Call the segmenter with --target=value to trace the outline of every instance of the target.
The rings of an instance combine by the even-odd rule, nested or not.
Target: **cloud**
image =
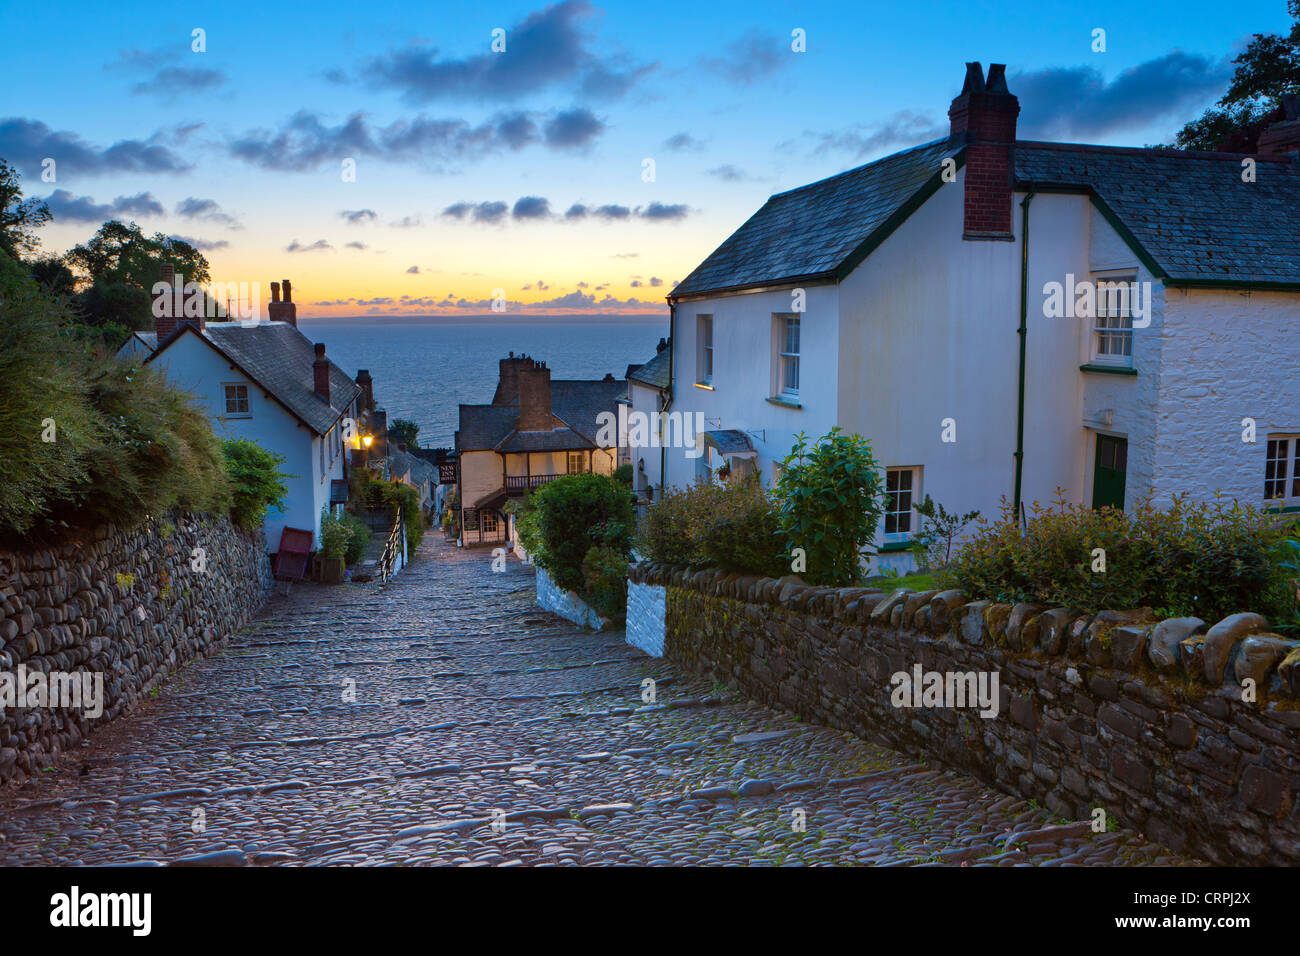
[[[90,196],[75,196],[66,189],[57,189],[41,201],[48,207],[55,222],[99,222],[131,216],[163,216],[166,209],[148,191],[132,196],[118,196],[110,203],[97,204]]]
[[[656,66],[628,63],[625,57],[593,53],[594,41],[584,31],[585,23],[597,13],[588,0],[567,0],[534,12],[505,30],[505,52],[492,51],[489,38],[484,36],[481,52],[458,58],[441,56],[439,48],[419,43],[366,60],[360,67],[360,75],[373,86],[398,90],[406,101],[419,104],[442,99],[457,99],[484,102],[501,102],[526,97],[548,89],[566,87],[580,90],[586,97],[621,97]]]
[[[652,287],[661,287],[663,284],[663,280],[658,277],[651,277],[649,280],[649,285]]]
[[[707,170],[706,174],[712,176],[726,182],[737,182],[746,181],[751,178],[745,171],[731,164],[723,164],[723,165]]]
[[[622,220],[626,219],[630,216],[631,212],[630,208],[626,206],[617,204],[606,204],[595,208],[591,212],[595,217],[610,220]]]
[[[498,223],[504,219],[509,208],[506,203],[498,201],[490,201],[475,203],[461,201],[444,208],[442,216],[462,221],[468,219],[475,222]]]
[[[366,243],[358,241],[351,241],[345,244],[345,248],[351,248],[359,250],[364,250],[369,247]]]
[[[406,270],[406,274],[420,274],[420,269],[418,265],[413,265]]]
[[[703,68],[721,76],[729,82],[742,86],[749,86],[760,80],[768,78],[789,64],[791,53],[788,43],[781,37],[772,38],[755,29],[750,31],[727,47],[722,57],[701,57],[700,64]]]
[[[218,223],[233,229],[242,228],[236,218],[222,211],[215,200],[192,197],[188,197],[176,205],[175,213],[183,218],[204,220]]]
[[[438,168],[454,163],[474,161],[505,150],[516,151],[537,143],[559,151],[589,146],[605,127],[589,110],[579,109],[556,113],[502,113],[476,125],[461,119],[435,119],[421,115],[381,127],[372,125],[360,111],[335,126],[325,122],[320,115],[304,109],[293,115],[278,130],[250,130],[229,143],[230,154],[268,170],[302,171],[340,162],[343,158],[374,157],[390,162],[411,162]]]
[[[614,254],[610,257],[616,258],[625,259],[631,258],[635,258],[639,257],[639,253],[633,252],[628,253],[622,253]]]
[[[634,288],[638,288],[643,286],[643,281],[636,279],[630,281],[630,287]]]
[[[320,239],[309,245],[300,244],[296,239],[291,242],[289,246],[285,247],[285,251],[290,253],[301,252],[306,252],[322,250],[328,250],[333,248],[326,240]]]
[[[691,152],[699,152],[705,148],[705,143],[685,132],[680,132],[670,137],[664,141],[664,147],[672,151]]]
[[[1108,82],[1094,67],[1057,68],[1013,74],[1008,79],[1009,89],[1019,97],[1021,108],[1017,133],[1023,138],[1051,138],[1094,137],[1131,129],[1141,129],[1165,118],[1184,118],[1223,93],[1232,73],[1231,63],[1177,50],[1125,70]]]
[[[667,221],[684,219],[689,213],[689,208],[684,204],[662,204],[656,201],[643,208],[638,207],[636,214],[641,218],[653,221]]]
[[[352,225],[356,225],[374,221],[378,218],[376,212],[367,208],[366,209],[350,210],[341,210],[338,215]]]
[[[557,149],[580,149],[589,146],[604,130],[605,124],[584,107],[558,113],[544,125],[544,134],[546,143],[549,147]]]
[[[228,248],[230,244],[227,240],[208,241],[197,238],[180,235],[171,235],[167,237],[172,240],[179,240],[192,246],[197,250],[206,252]]]
[[[179,97],[198,94],[223,85],[227,80],[226,74],[219,70],[196,67],[167,67],[157,72],[154,76],[136,83],[131,88],[132,93],[138,95],[153,95],[172,102]]]
[[[98,175],[117,172],[175,173],[189,171],[192,167],[171,150],[152,141],[125,139],[103,148],[94,146],[72,132],[54,132],[43,122],[16,117],[0,120],[0,154],[12,165],[31,175],[39,174],[42,159],[54,158],[60,170],[82,175]]]
[[[805,132],[806,141],[814,142],[812,154],[819,155],[833,151],[844,152],[856,157],[866,157],[916,145],[946,136],[950,130],[948,124],[940,124],[928,117],[909,110],[901,110],[882,122],[874,124],[857,124],[842,131],[819,133]],[[788,141],[782,146],[799,146],[796,142]]]
[[[531,196],[525,196],[516,201],[511,212],[512,218],[516,220],[541,219],[547,219],[551,217],[551,213],[549,201],[543,197]]]
[[[395,228],[414,228],[423,225],[419,216],[410,216],[408,215],[399,220],[389,223],[390,227]]]

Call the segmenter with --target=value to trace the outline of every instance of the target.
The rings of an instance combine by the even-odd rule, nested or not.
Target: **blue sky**
[[[314,315],[482,310],[494,290],[503,289],[513,311],[646,312],[662,310],[664,293],[771,195],[946,133],[946,111],[969,60],[1007,63],[1010,87],[1021,99],[1020,137],[1131,145],[1166,142],[1226,89],[1230,59],[1254,32],[1282,32],[1288,25],[1284,0],[1219,3],[818,3],[570,3],[336,3],[144,5],[5,3],[0,46],[8,78],[0,92],[0,156],[21,168],[28,195],[50,196],[57,221],[42,232],[45,250],[61,253],[111,216],[203,242],[216,279],[253,282],[288,276]],[[40,182],[40,160],[56,159],[56,182]],[[806,53],[790,50],[794,29],[806,31]],[[191,51],[193,29],[205,30],[206,52]],[[1092,52],[1095,28],[1106,30],[1106,52]],[[344,158],[356,159],[356,181],[340,176]],[[496,28],[505,30],[505,53],[490,50]],[[644,160],[655,161],[654,182],[643,181]]]

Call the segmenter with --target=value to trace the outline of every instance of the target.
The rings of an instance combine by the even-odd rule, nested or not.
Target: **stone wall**
[[[601,630],[610,622],[585,603],[574,591],[566,591],[557,585],[541,567],[536,566],[536,582],[537,602],[540,607],[581,626],[597,631]]]
[[[1300,642],[1265,633],[1268,623],[1256,614],[1238,614],[1212,625],[1192,618],[1155,622],[1146,611],[1081,614],[1067,609],[971,602],[955,591],[921,593],[811,587],[791,577],[777,580],[712,571],[690,572],[642,562],[631,569],[633,583],[666,586],[666,655],[696,671],[739,688],[766,703],[969,773],[1009,793],[1037,800],[1066,819],[1090,820],[1095,809],[1165,846],[1219,863],[1294,864],[1300,861],[1300,708]],[[926,672],[997,675],[997,715],[985,718],[974,707],[896,707],[897,675],[912,675],[917,664]]]
[[[126,531],[107,526],[87,533],[84,541],[41,550],[0,552],[0,694],[6,685],[16,693],[21,675],[30,693],[33,673],[89,674],[102,680],[102,714],[91,718],[84,707],[20,706],[41,697],[25,697],[9,707],[0,695],[0,782],[24,779],[48,763],[47,757],[74,747],[97,727],[119,715],[181,665],[238,631],[267,600],[273,579],[260,530],[254,536],[239,531],[226,519],[173,514]]]

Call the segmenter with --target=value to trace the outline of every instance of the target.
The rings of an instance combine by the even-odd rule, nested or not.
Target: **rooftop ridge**
[[[769,200],[786,196],[829,183],[837,179],[859,173],[869,168],[905,155],[933,147],[942,143],[950,143],[949,137],[945,136],[889,154],[872,161],[813,182],[792,188],[769,196]],[[953,144],[953,153],[958,152],[963,148],[962,144]]]
[[[1086,152],[1153,157],[1161,157],[1240,162],[1244,158],[1250,158],[1262,161],[1289,163],[1288,157],[1275,155],[1182,150],[1175,147],[1127,147],[1093,144],[1078,144],[1044,141],[1016,140],[1016,149],[1024,148],[1039,149],[1066,152]]]

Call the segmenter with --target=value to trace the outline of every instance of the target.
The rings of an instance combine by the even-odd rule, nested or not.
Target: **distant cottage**
[[[461,405],[454,447],[459,460],[458,488],[461,504],[462,543],[469,545],[503,542],[510,538],[507,514],[502,510],[508,499],[524,497],[528,492],[565,474],[588,472],[611,474],[617,464],[617,447],[600,447],[597,442],[601,412],[617,413],[618,401],[626,394],[626,383],[608,375],[602,380],[551,380],[551,370],[536,359],[512,353],[499,361],[499,380],[490,405]]]
[[[695,461],[670,448],[657,480],[681,487],[733,461],[751,463],[768,484],[799,430],[816,437],[836,425],[868,437],[887,474],[888,510],[877,537],[882,564],[904,566],[918,520],[912,506],[928,493],[951,509],[997,515],[1001,499],[1029,507],[1063,489],[1069,501],[1129,508],[1141,496],[1166,505],[1180,492],[1300,510],[1300,120],[1295,97],[1287,98],[1286,120],[1263,134],[1257,156],[1022,141],[1015,136],[1020,103],[1008,88],[1003,65],[973,65],[949,111],[950,135],[804,187],[776,194],[670,293],[672,345],[667,361],[655,357],[649,387],[670,366],[664,406],[699,411],[731,439]]]
[[[136,332],[118,354],[140,356],[148,364],[157,363],[175,385],[192,393],[211,414],[218,437],[249,439],[285,458],[282,470],[290,475],[285,511],[270,510],[263,526],[269,551],[276,551],[285,526],[312,530],[314,542],[319,543],[321,510],[340,507],[347,499],[345,420],[350,419],[359,437],[374,409],[369,374],[362,371],[355,382],[326,356],[324,343],[313,344],[297,327],[297,314],[289,280],[282,283],[273,282],[268,321],[207,322],[205,318],[175,318],[184,312],[178,307],[155,309],[156,325],[154,333]],[[175,277],[171,265],[164,266],[163,281],[170,284]]]

